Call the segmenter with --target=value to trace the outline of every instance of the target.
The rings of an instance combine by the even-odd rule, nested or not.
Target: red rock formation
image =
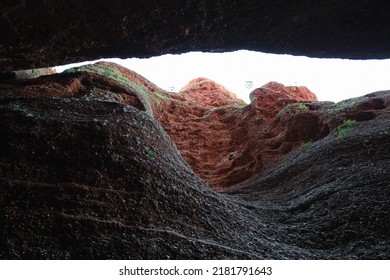
[[[313,101],[317,100],[316,96],[305,87],[286,87],[274,82],[269,83],[251,93],[252,103],[246,106],[227,90],[211,81],[203,78],[192,80],[182,91],[186,98],[184,104],[178,105],[176,101],[171,102],[167,110],[157,116],[158,119],[175,143],[182,155],[198,175],[202,178],[212,187],[217,189],[224,188],[241,183],[255,175],[266,166],[274,162],[287,153],[294,147],[309,139],[317,138],[317,129],[306,128],[305,131],[313,131],[313,133],[299,133],[296,138],[292,139],[292,133],[285,133],[285,127],[281,127],[280,123],[274,123],[273,121],[277,113],[290,104],[300,101]],[[295,125],[289,131],[295,131]]]
[[[264,168],[277,162],[294,148],[306,142],[315,141],[324,137],[348,118],[360,121],[376,117],[373,111],[384,106],[383,100],[373,98],[360,102],[348,102],[344,105],[331,105],[331,103],[318,103],[315,94],[305,87],[285,86],[275,82],[271,82],[251,92],[251,104],[247,105],[223,86],[204,78],[194,79],[178,93],[164,91],[140,75],[116,64],[104,62],[85,66],[68,72],[82,72],[48,76],[32,81],[18,81],[19,87],[11,86],[13,94],[20,96],[39,96],[76,97],[88,100],[104,100],[133,106],[150,114],[161,124],[177,147],[183,157],[197,174],[213,188],[218,189],[235,186],[255,176]]]
[[[253,259],[320,258],[387,259],[390,246],[388,235],[390,222],[389,156],[390,152],[390,92],[380,92],[334,104],[329,102],[297,101],[288,94],[280,94],[264,107],[252,105],[206,108],[195,98],[203,96],[191,90],[191,100],[186,93],[179,94],[162,91],[130,71],[104,63],[89,67],[89,72],[67,73],[20,81],[14,80],[0,82],[0,259],[7,259],[222,259]],[[228,196],[213,192],[193,171],[178,153],[172,139],[193,168],[214,188],[234,186]],[[316,142],[288,154],[292,148],[308,140]],[[222,101],[230,96],[220,90],[216,92]],[[258,91],[272,99],[273,93],[263,89]],[[272,113],[276,105],[282,108],[272,119]],[[156,119],[170,132],[170,139]],[[211,88],[218,87],[209,81]]]
[[[206,78],[198,78],[192,80],[185,86],[179,91],[185,95],[185,100],[196,105],[204,108],[209,109],[217,107],[239,105],[243,105],[246,103],[240,99],[232,92],[221,85],[217,83]]]
[[[257,108],[261,113],[263,117],[269,118],[274,118],[277,113],[288,104],[294,103],[298,101],[317,101],[316,95],[310,91],[307,87],[301,86],[285,86],[279,83],[275,82],[270,82],[259,88],[251,92],[250,96],[251,104]]]

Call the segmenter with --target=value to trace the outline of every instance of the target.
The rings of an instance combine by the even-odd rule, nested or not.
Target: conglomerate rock
[[[0,82],[0,232],[0,257],[10,259],[142,259],[333,259],[387,259],[390,248],[389,233],[390,174],[387,167],[390,163],[390,95],[388,91],[374,93],[337,103],[315,101],[315,95],[303,87],[285,87],[276,83],[270,83],[252,93],[252,104],[245,105],[222,87],[208,80],[197,80],[200,95],[191,85],[181,93],[163,91],[140,75],[110,63],[101,63],[31,80],[9,80]],[[216,104],[205,106],[203,96],[208,88],[218,95]],[[223,192],[216,193],[210,186]]]
[[[70,69],[63,75],[47,77],[36,82],[26,81],[12,91],[24,96],[42,95],[59,97],[68,96],[119,102],[146,111],[160,123],[178,148],[181,154],[195,172],[213,188],[223,188],[237,184],[250,178],[263,168],[276,160],[304,141],[315,140],[317,127],[305,129],[313,131],[310,135],[302,133],[293,139],[290,134],[283,133],[286,125],[280,126],[273,124],[277,112],[287,106],[300,101],[313,101],[317,98],[306,87],[286,87],[277,83],[270,83],[259,89],[253,91],[251,95],[252,103],[247,105],[223,86],[204,78],[194,79],[178,93],[164,91],[140,75],[114,63],[101,62],[93,65],[87,65],[74,69]],[[312,121],[313,117],[309,117],[310,126],[319,124]],[[286,143],[285,137],[290,137]]]
[[[47,67],[102,58],[148,57],[170,53],[180,53],[192,51],[234,51],[242,49],[266,52],[321,57],[328,57],[372,59],[377,58],[389,58],[390,32],[390,3],[384,0],[358,1],[354,0],[330,1],[250,0],[185,0],[158,1],[154,0],[132,0],[131,4],[126,0],[104,1],[88,0],[16,1],[4,0],[0,6],[0,72]]]

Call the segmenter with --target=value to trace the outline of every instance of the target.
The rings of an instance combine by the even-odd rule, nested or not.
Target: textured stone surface
[[[390,9],[390,4],[385,0],[357,1],[352,0],[323,2],[313,0],[294,2],[287,0],[266,1],[250,0],[219,1],[209,0],[174,0],[164,1],[146,0],[129,2],[124,0],[106,1],[87,0],[82,2],[73,0],[35,1],[2,1],[0,8],[0,72],[46,67],[106,57],[144,57],[169,53],[178,53],[198,50],[207,51],[228,51],[245,49],[276,53],[285,53],[321,57],[366,58],[390,58],[389,46],[390,20],[388,16]]]
[[[201,107],[205,109],[210,109],[218,107],[243,106],[246,103],[240,99],[232,92],[221,85],[213,81],[206,78],[196,78],[183,87],[180,91],[185,97],[186,102],[196,106]]]
[[[379,92],[338,103],[296,100],[315,97],[304,87],[301,94],[292,96],[296,89],[273,83],[255,91],[252,97],[272,95],[277,88],[284,98],[262,104],[242,106],[234,102],[232,106],[205,108],[196,99],[196,91],[177,93],[165,92],[135,73],[111,64],[101,63],[65,73],[28,80],[13,80],[0,83],[0,217],[0,257],[6,259],[309,259],[387,259],[390,248],[389,238],[390,180],[390,92]],[[208,141],[204,146],[193,143],[185,150],[184,139],[196,140],[195,135]],[[204,181],[216,187],[225,186],[222,193],[214,192]],[[197,158],[204,160],[198,153],[210,156],[196,167]],[[221,96],[233,97],[223,90],[213,91]],[[201,178],[196,175],[180,154],[181,152]],[[217,84],[207,81],[211,89],[221,89]],[[218,174],[205,174],[206,167]],[[274,108],[281,108],[272,118]],[[200,131],[193,130],[196,122]],[[266,108],[273,108],[268,114]]]
[[[274,118],[279,111],[289,104],[296,103],[296,101],[317,101],[317,96],[307,88],[303,86],[285,86],[279,83],[275,82],[270,82],[260,88],[254,90],[250,94],[251,105],[255,107],[260,112],[262,116],[268,119]]]
[[[316,101],[316,96],[305,87],[286,87],[277,83],[270,83],[259,89],[254,90],[252,94],[252,103],[248,105],[239,102],[235,104],[230,95],[220,91],[216,91],[209,81],[206,83],[195,80],[185,87],[183,93],[186,99],[185,105],[177,105],[178,101],[172,101],[168,106],[176,109],[164,110],[158,118],[163,126],[174,142],[183,156],[198,175],[214,188],[222,188],[231,186],[247,180],[259,171],[288,152],[295,146],[308,139],[309,135],[300,135],[286,143],[285,135],[279,135],[285,130],[285,126],[276,126],[273,122],[277,112],[288,105],[300,101]],[[277,144],[273,139],[278,135]],[[282,148],[276,150],[276,144]],[[317,135],[312,135],[314,140]]]
[[[194,79],[178,93],[164,91],[140,75],[114,63],[103,62],[92,65],[88,65],[73,69],[62,75],[57,75],[32,81],[19,82],[19,86],[11,89],[13,93],[22,96],[38,96],[77,97],[87,100],[104,100],[133,106],[145,111],[159,122],[170,137],[183,157],[197,174],[214,189],[232,187],[253,177],[266,167],[273,164],[300,145],[318,140],[326,136],[346,119],[367,120],[375,117],[374,111],[382,108],[383,100],[346,101],[337,105],[317,101],[315,94],[305,87],[291,86],[287,87],[275,82],[271,82],[251,92],[251,103],[247,105],[226,88],[205,78]],[[353,110],[347,114],[343,113],[347,109]]]
[[[55,68],[41,68],[37,69],[34,69],[17,71],[13,72],[15,73],[15,78],[18,79],[32,79],[37,78],[44,75],[51,75],[56,73],[56,72]]]

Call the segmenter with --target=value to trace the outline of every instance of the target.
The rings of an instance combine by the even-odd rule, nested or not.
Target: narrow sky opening
[[[166,55],[144,59],[135,58],[123,59],[105,59],[122,65],[138,73],[165,90],[178,91],[192,79],[200,77],[205,77],[221,84],[235,93],[240,98],[249,103],[249,92],[271,81],[275,81],[285,85],[306,86],[317,95],[318,99],[322,101],[332,101],[336,102],[346,99],[363,95],[376,91],[390,89],[390,80],[388,76],[390,72],[390,59],[382,60],[357,60],[335,59],[322,59],[299,56],[268,54],[252,51],[243,50],[227,53],[214,53],[192,52],[179,55]],[[75,65],[57,66],[57,73]]]

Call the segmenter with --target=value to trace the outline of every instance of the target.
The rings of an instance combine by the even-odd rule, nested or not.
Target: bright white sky
[[[275,81],[285,85],[306,86],[317,95],[318,99],[322,101],[332,101],[337,102],[341,100],[363,95],[376,91],[390,89],[390,59],[382,60],[352,60],[311,58],[299,56],[268,54],[244,50],[229,53],[210,53],[194,52],[178,55],[166,55],[144,59],[132,58],[123,60],[119,59],[106,59],[124,66],[142,75],[163,89],[170,90],[174,87],[177,92],[192,79],[200,77],[206,77],[219,83],[234,92],[240,98],[249,103],[249,92],[271,81]],[[253,88],[249,90],[245,87],[246,81],[253,81]],[[58,73],[73,65],[56,67]]]

